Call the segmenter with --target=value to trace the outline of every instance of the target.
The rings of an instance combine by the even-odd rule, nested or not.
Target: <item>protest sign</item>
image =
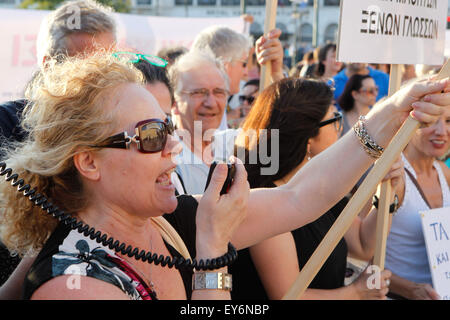
[[[0,30],[5,31],[0,33],[0,42],[2,46],[0,53],[0,68],[1,72],[0,83],[0,101],[12,100],[23,97],[23,91],[26,84],[31,78],[34,71],[38,70],[36,51],[36,42],[41,22],[50,11],[36,10],[6,9],[0,9]],[[213,25],[225,25],[238,32],[244,32],[244,21],[241,17],[225,18],[187,18],[161,17],[113,13],[117,26],[117,38],[119,47],[133,49],[143,53],[154,54],[161,48],[178,45],[189,48],[197,34],[206,27]]]
[[[358,63],[384,63],[391,64],[389,95],[395,94],[401,84],[400,64],[419,64],[440,65],[444,62],[443,57],[446,35],[446,15],[448,2],[444,0],[400,0],[396,1],[382,0],[361,0],[357,1],[343,0],[340,9],[340,20],[337,55],[338,61]],[[380,200],[379,213],[377,219],[377,236],[374,264],[384,269],[385,246],[387,235],[389,201],[391,197],[390,182],[386,181],[380,185]]]
[[[420,212],[422,219],[422,225],[427,251],[430,269],[434,288],[443,300],[450,300],[450,207],[435,209]]]
[[[381,179],[387,174],[390,168],[411,139],[413,135],[420,125],[418,121],[409,116],[386,148],[382,155],[377,161],[355,193],[310,258],[301,271],[297,279],[288,291],[283,297],[283,299],[298,299],[304,292],[331,253],[345,233],[349,229],[355,218],[367,202],[372,195]],[[436,80],[443,79],[450,77],[450,59],[448,59],[439,73]],[[384,264],[384,257],[380,257],[381,263]],[[382,236],[386,238],[387,232],[383,232]]]
[[[339,45],[337,56],[338,61],[360,63],[366,62],[373,63],[400,64],[418,64],[441,65],[443,61],[443,54],[445,46],[446,17],[447,13],[448,0],[398,0],[394,1],[384,0],[342,0],[338,41]]]

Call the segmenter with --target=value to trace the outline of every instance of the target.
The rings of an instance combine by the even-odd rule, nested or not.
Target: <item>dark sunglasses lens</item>
[[[164,149],[167,138],[167,132],[164,124],[157,122],[154,122],[145,124],[139,127],[139,137],[141,145],[142,150],[146,152],[158,152]]]
[[[252,104],[255,99],[254,97],[250,96],[245,96],[241,95],[243,96],[239,96],[239,101],[242,105],[246,100],[248,103],[248,104]]]

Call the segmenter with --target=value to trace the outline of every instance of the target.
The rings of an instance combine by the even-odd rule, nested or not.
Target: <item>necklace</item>
[[[144,284],[148,287],[155,298],[157,297],[156,292],[155,286],[152,280],[152,267],[153,266],[149,265],[149,277],[148,277],[137,267],[127,259],[125,257],[121,256],[119,257],[127,263],[129,265],[130,271],[136,273],[136,279],[132,279]],[[150,252],[153,252],[153,232],[151,232],[150,239]]]

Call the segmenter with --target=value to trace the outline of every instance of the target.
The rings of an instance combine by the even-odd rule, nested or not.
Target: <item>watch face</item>
[[[206,280],[206,288],[216,288],[218,287],[217,278],[212,277],[208,277],[207,275]]]

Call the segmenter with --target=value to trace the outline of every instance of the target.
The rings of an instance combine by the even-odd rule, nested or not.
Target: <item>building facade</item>
[[[151,15],[170,16],[193,17],[226,17],[239,16],[244,12],[254,17],[254,23],[251,25],[250,32],[257,37],[263,33],[265,14],[265,0],[246,0],[245,10],[243,10],[240,0],[134,0],[132,12]],[[307,0],[302,4],[297,4],[293,3],[289,0],[278,0],[277,17],[277,27],[283,31],[283,35],[282,39],[287,42],[292,42],[296,29],[297,42],[301,45],[312,45],[314,34],[314,13],[313,0]],[[334,41],[338,29],[339,11],[339,0],[319,0],[317,43],[320,44],[329,41]]]
[[[329,41],[335,41],[337,36],[339,16],[339,8],[340,0],[318,0],[318,15],[314,9],[314,0],[296,0],[296,4],[290,0],[278,0],[277,17],[277,27],[283,31],[282,41],[289,44],[295,43],[299,47],[312,47],[313,44],[320,45]],[[180,17],[231,17],[241,15],[244,11],[254,17],[254,22],[251,26],[250,31],[256,38],[263,33],[265,14],[265,0],[248,0],[244,1],[238,0],[129,0],[131,4],[131,13],[148,15]],[[0,8],[10,8],[17,7],[22,0],[0,0]],[[319,28],[315,29],[315,19]],[[450,0],[448,0],[449,4],[449,17],[450,15]],[[245,2],[245,8],[241,5]]]

